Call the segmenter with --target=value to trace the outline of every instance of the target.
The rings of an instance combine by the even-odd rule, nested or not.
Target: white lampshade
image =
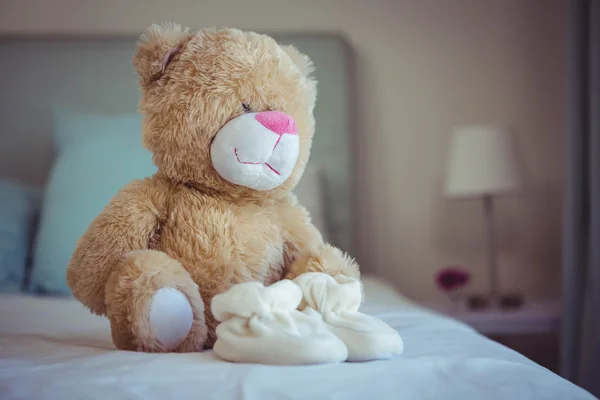
[[[453,132],[449,150],[445,190],[446,195],[452,197],[465,197],[493,195],[517,190],[522,185],[517,156],[512,136],[509,131],[496,126],[486,125],[470,125],[456,128]]]

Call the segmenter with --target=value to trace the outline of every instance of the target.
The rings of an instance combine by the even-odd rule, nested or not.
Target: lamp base
[[[506,294],[500,297],[500,307],[504,309],[516,309],[520,308],[523,304],[524,300],[523,296],[519,294],[514,293],[512,294]]]
[[[519,294],[505,294],[498,296],[495,300],[494,296],[488,295],[474,294],[467,297],[467,306],[470,311],[480,311],[492,309],[510,310],[520,308],[524,302],[523,296]]]

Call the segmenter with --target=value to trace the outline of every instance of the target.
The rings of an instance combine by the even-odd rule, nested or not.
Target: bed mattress
[[[361,363],[286,367],[228,363],[217,358],[211,351],[189,354],[152,354],[118,351],[112,345],[108,323],[105,319],[92,315],[73,299],[36,297],[23,295],[0,296],[0,399],[142,399],[146,400],[161,399],[385,399],[503,399],[595,399],[590,394],[517,353],[480,335],[467,326],[413,304],[378,279],[370,277],[365,279],[365,301],[362,311],[382,319],[400,332],[405,344],[405,354],[390,360]]]

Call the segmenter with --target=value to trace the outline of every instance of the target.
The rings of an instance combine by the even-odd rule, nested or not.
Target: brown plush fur
[[[281,47],[269,36],[232,29],[207,30],[191,33],[175,25],[151,26],[140,38],[133,60],[142,88],[141,111],[144,117],[143,142],[152,153],[159,172],[152,177],[130,183],[117,194],[80,239],[67,271],[67,279],[74,296],[94,312],[109,317],[114,343],[120,349],[154,352],[165,351],[160,343],[154,339],[148,317],[152,296],[160,288],[171,287],[182,291],[192,305],[194,320],[190,333],[176,351],[199,351],[214,344],[216,322],[210,311],[210,303],[213,296],[226,290],[233,284],[248,281],[258,281],[269,284],[310,270],[359,277],[357,264],[337,249],[324,243],[320,234],[310,221],[310,217],[291,192],[301,177],[308,159],[314,130],[313,110],[316,98],[316,83],[311,76],[312,65],[309,59],[292,47]],[[224,181],[215,171],[210,160],[211,140],[225,123],[244,112],[242,103],[248,104],[253,111],[278,110],[291,115],[297,123],[300,140],[300,154],[293,173],[281,186],[269,191],[256,191]]]

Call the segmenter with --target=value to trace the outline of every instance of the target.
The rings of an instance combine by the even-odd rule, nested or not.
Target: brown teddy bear
[[[74,296],[93,312],[109,318],[114,342],[118,349],[151,352],[191,352],[213,347],[217,322],[211,312],[211,299],[238,283],[254,281],[269,285],[285,278],[293,279],[306,272],[323,272],[332,276],[360,277],[357,264],[338,249],[324,243],[321,234],[310,222],[310,217],[291,192],[301,177],[308,160],[315,126],[313,113],[316,97],[316,81],[310,76],[313,66],[309,58],[290,46],[281,46],[268,36],[234,29],[212,29],[190,32],[175,24],[149,27],[137,43],[133,64],[140,77],[142,92],[140,110],[144,118],[142,142],[152,153],[158,172],[150,178],[134,181],[122,188],[92,223],[78,243],[67,270],[67,280]]]

